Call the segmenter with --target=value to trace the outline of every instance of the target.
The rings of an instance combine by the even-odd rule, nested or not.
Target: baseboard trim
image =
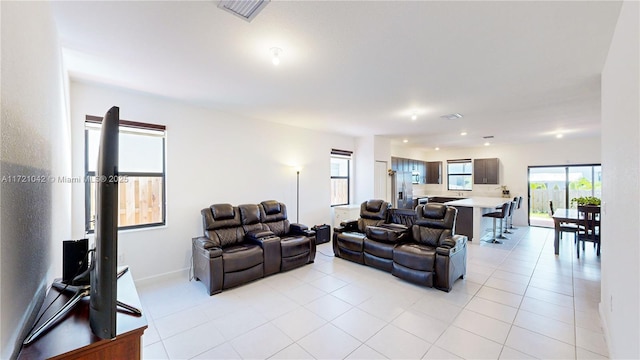
[[[181,269],[156,275],[151,276],[138,279],[135,279],[134,281],[137,287],[142,287],[152,285],[156,283],[162,282],[167,280],[179,278],[184,278],[185,280],[189,280],[190,271],[189,267]]]
[[[604,305],[602,301],[599,304],[598,308],[599,312],[601,325],[604,333],[605,339],[607,346],[609,356],[607,356],[611,359],[615,359],[616,358],[612,352],[611,341],[610,333],[606,322],[604,314],[605,314],[605,310],[603,307]]]
[[[44,278],[43,280],[25,311],[23,316],[20,320],[20,330],[11,334],[10,343],[13,344],[13,348],[12,352],[8,357],[12,359],[17,358],[17,357],[22,347],[22,342],[29,334],[31,330],[44,303],[45,298],[47,294],[47,286],[46,281]],[[6,354],[0,354],[0,357],[4,356]]]

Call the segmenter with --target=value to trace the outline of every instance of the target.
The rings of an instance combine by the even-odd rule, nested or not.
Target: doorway
[[[601,197],[601,164],[588,164],[588,165],[536,166],[528,166],[529,211],[528,215],[529,225],[534,226],[554,228],[553,222],[550,211],[550,200],[555,209],[576,207],[571,203],[571,199],[578,197],[590,196]]]

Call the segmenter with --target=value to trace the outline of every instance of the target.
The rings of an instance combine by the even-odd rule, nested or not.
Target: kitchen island
[[[493,219],[481,216],[490,212],[499,211],[495,208],[502,206],[506,202],[511,201],[511,198],[493,197],[472,197],[464,199],[449,201],[444,204],[455,207],[459,210],[456,222],[456,234],[466,235],[469,240],[475,240],[479,241],[488,232],[492,232],[493,226]],[[496,231],[499,232],[498,228],[499,224],[496,224]]]

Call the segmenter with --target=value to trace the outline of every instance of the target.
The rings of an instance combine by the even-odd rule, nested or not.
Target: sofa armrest
[[[213,241],[205,237],[196,237],[192,238],[192,242],[195,249],[204,253],[208,253],[210,258],[214,258],[217,257],[222,256],[222,249],[216,245]]]
[[[384,223],[380,225],[379,226],[379,227],[395,231],[403,232],[407,232],[409,231],[409,227],[405,225],[396,223]]]
[[[367,226],[365,231],[366,237],[372,240],[381,241],[391,243],[395,243],[403,241],[405,239],[408,229],[407,227],[389,227],[382,225],[380,226]]]
[[[447,256],[451,256],[455,254],[461,250],[465,247],[468,240],[467,236],[463,235],[453,235],[452,237],[446,238],[436,250],[437,254]]]
[[[298,234],[303,235],[309,237],[314,237],[315,235],[315,231],[310,229],[306,225],[297,223],[291,223],[290,226],[290,232],[294,234]]]
[[[245,235],[245,239],[250,240],[257,240],[265,238],[274,237],[275,237],[275,234],[270,230],[254,230],[247,232]]]
[[[261,247],[263,251],[263,264],[264,276],[266,276],[279,272],[281,265],[281,238],[277,236],[268,230],[257,230],[249,232],[245,236],[245,241],[251,244],[255,244]]]
[[[334,227],[334,232],[340,233],[345,232],[357,232],[358,230],[358,221],[357,219],[355,220],[349,220],[341,222],[339,227]]]

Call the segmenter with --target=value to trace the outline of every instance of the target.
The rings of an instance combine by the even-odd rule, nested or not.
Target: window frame
[[[447,160],[447,191],[472,191],[473,187],[473,163],[472,159],[457,159],[453,160]],[[453,189],[449,186],[451,186],[451,176],[468,176],[470,188],[468,189]],[[450,170],[450,165],[455,164],[466,164],[467,162],[470,166],[470,172],[453,172],[453,174]]]
[[[346,203],[338,203],[334,204],[332,198],[330,201],[330,206],[333,207],[338,206],[349,205],[350,201],[351,191],[350,192],[351,184],[351,173],[352,155],[351,151],[332,149],[330,159],[342,159],[347,160],[347,176],[335,176],[330,173],[330,180],[333,181],[334,179],[339,180],[347,179],[347,196]],[[331,184],[331,193],[333,193],[333,187]]]
[[[118,231],[160,227],[166,226],[166,126],[157,124],[145,123],[126,120],[119,120],[119,131],[126,127],[125,131],[136,130],[147,130],[161,132],[163,134],[158,136],[162,138],[162,172],[132,172],[118,171],[118,178],[141,177],[161,178],[162,183],[162,200],[161,204],[162,220],[159,222],[122,226],[118,226]],[[102,117],[90,115],[86,115],[85,120],[84,139],[85,147],[84,151],[85,181],[85,232],[90,235],[96,231],[91,225],[96,221],[91,216],[91,204],[96,200],[91,197],[91,178],[96,176],[95,171],[89,171],[89,161],[88,157],[89,149],[89,144],[88,127],[97,124],[101,126],[102,121]]]

